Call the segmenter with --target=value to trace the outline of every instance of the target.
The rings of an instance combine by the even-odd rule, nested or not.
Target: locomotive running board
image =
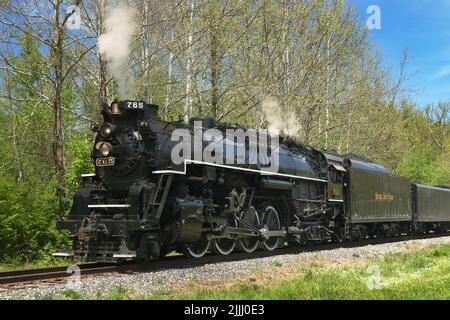
[[[276,173],[268,171],[259,170],[239,167],[226,165],[207,162],[200,161],[196,160],[184,159],[184,171],[170,170],[161,170],[151,172],[154,174],[171,174],[186,175],[187,171],[187,163],[194,164],[203,164],[203,165],[234,170],[248,172],[255,173],[266,176],[274,176],[288,178],[303,180],[315,181],[317,182],[328,183],[328,181],[326,180],[319,179],[307,177]]]
[[[53,253],[52,256],[57,257],[72,257],[74,256],[74,252],[55,252],[57,253]]]
[[[94,177],[97,175],[94,173],[90,173],[88,174],[81,174],[81,178],[85,178]]]
[[[136,256],[136,254],[113,254],[113,258],[135,258]]]
[[[88,208],[130,208],[130,205],[128,204],[104,204],[100,205],[88,205]]]

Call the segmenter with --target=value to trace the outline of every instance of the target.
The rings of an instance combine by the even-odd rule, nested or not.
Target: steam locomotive
[[[82,175],[80,187],[74,197],[73,205],[67,217],[58,221],[59,227],[70,231],[73,249],[54,255],[74,257],[78,261],[118,262],[133,259],[139,260],[158,259],[175,250],[194,258],[200,258],[209,252],[225,256],[236,250],[251,253],[259,249],[271,251],[287,245],[362,240],[368,238],[394,237],[406,234],[449,231],[450,227],[450,189],[413,184],[408,179],[390,174],[384,167],[353,156],[342,156],[336,153],[318,150],[294,140],[267,135],[241,126],[218,123],[213,118],[192,118],[189,123],[161,121],[158,117],[158,106],[140,101],[120,101],[102,107],[102,125],[93,127],[96,137],[92,153],[96,173]]]

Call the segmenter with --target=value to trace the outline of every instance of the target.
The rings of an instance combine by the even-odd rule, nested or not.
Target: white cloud
[[[447,76],[450,75],[450,64],[439,69],[431,78],[431,80],[436,80]]]

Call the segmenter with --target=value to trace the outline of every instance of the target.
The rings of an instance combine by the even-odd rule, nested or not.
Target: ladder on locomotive
[[[173,179],[173,175],[169,175],[161,174],[158,180],[158,183],[155,190],[152,192],[145,211],[145,216],[150,212],[154,214],[154,216],[158,219],[161,217],[162,211],[170,189]]]

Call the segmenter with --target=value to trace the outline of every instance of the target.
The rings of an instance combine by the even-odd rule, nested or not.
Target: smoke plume
[[[123,99],[132,97],[134,89],[134,80],[127,67],[130,57],[131,45],[132,37],[136,29],[136,10],[122,5],[108,10],[105,22],[105,33],[99,36],[98,41],[99,52],[104,55],[109,64],[112,73],[118,84],[119,96]]]
[[[266,97],[262,103],[262,110],[266,120],[268,121],[268,130],[271,134],[276,135],[285,135],[293,137],[297,135],[300,130],[300,125],[297,120],[295,112],[287,110],[283,110],[275,97]]]

